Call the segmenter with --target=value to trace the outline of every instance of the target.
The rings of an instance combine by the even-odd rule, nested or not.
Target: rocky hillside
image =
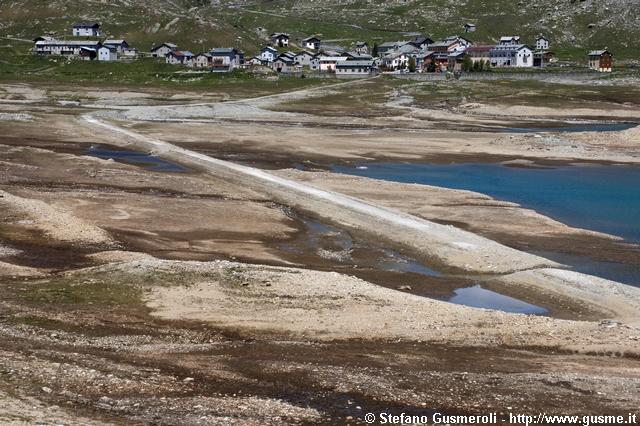
[[[477,42],[493,42],[501,35],[520,34],[526,42],[532,43],[537,34],[543,34],[552,39],[552,48],[565,57],[583,58],[585,50],[608,47],[620,58],[631,59],[640,58],[640,16],[637,12],[637,0],[354,0],[98,0],[0,0],[0,35],[27,38],[47,32],[68,35],[70,23],[80,20],[96,20],[102,23],[105,34],[127,38],[146,50],[154,43],[169,40],[178,42],[185,48],[196,50],[213,46],[237,45],[252,53],[271,31],[287,31],[297,38],[316,33],[340,43],[348,44],[357,39],[373,41],[405,38],[405,33],[420,32],[436,37],[462,32],[464,22],[476,23],[478,30],[468,37]]]

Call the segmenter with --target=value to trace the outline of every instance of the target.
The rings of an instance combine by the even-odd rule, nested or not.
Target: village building
[[[164,58],[170,53],[178,50],[178,46],[172,43],[161,43],[163,44],[153,47],[150,51],[152,57],[157,57]]]
[[[306,38],[302,40],[302,47],[306,49],[315,50],[319,50],[321,41],[318,37],[314,36],[312,36]]]
[[[396,41],[392,42],[385,42],[378,45],[378,55],[381,57],[385,55],[387,53],[398,49],[402,46],[403,46],[409,43],[406,41]]]
[[[601,72],[612,72],[612,67],[613,61],[611,52],[607,50],[598,50],[589,52],[588,57],[588,64],[589,68]]]
[[[348,60],[358,60],[362,61],[371,60],[373,59],[372,55],[366,53],[362,54],[361,54],[357,52],[354,51],[350,52],[345,52],[344,56],[347,56]]]
[[[273,62],[272,67],[274,70],[280,73],[291,73],[298,72],[302,70],[302,66],[295,61],[294,56],[286,55],[281,55]]]
[[[51,39],[49,40],[40,40],[35,43],[34,49],[36,54],[43,55],[54,55],[74,57],[81,57],[81,53],[82,53],[84,59],[88,58],[92,60],[90,51],[93,51],[93,59],[97,58],[97,52],[101,45],[100,41],[82,40],[63,40]],[[83,54],[81,49],[88,49]]]
[[[554,52],[548,51],[544,51],[540,50],[533,53],[533,66],[544,68],[547,64],[557,62]]]
[[[347,60],[347,56],[328,56],[324,55],[319,57],[319,72],[335,72],[337,63],[342,62]]]
[[[465,33],[468,33],[475,32],[477,29],[476,25],[472,23],[466,23],[463,27]]]
[[[341,61],[336,64],[336,77],[343,78],[359,78],[368,77],[377,74],[378,71],[373,60],[359,61],[352,60],[350,61]]]
[[[503,46],[508,45],[520,45],[520,37],[518,36],[502,36],[499,41],[499,45]]]
[[[288,33],[273,33],[270,37],[272,42],[274,46],[281,47],[288,47],[289,45],[289,40],[290,38]]]
[[[432,63],[435,68],[434,72],[446,71],[448,66],[449,60],[449,53],[445,52],[438,52],[428,51],[421,54],[422,61],[421,62],[421,68],[423,72],[428,71]]]
[[[194,55],[189,51],[183,51],[175,50],[177,51],[172,51],[167,54],[166,59],[166,63],[175,65],[179,65],[192,66],[193,62]]]
[[[457,42],[460,48],[467,48],[472,46],[473,44],[471,41],[465,38],[458,35],[453,35],[455,36],[450,36],[444,39],[443,42],[446,43]]]
[[[212,59],[210,54],[208,53],[200,53],[196,55],[195,55],[193,59],[192,64],[194,68],[207,68],[211,67],[212,63]]]
[[[82,60],[90,61],[96,59],[98,55],[98,49],[94,48],[82,47],[80,49],[79,55],[76,57]]]
[[[359,54],[368,54],[369,52],[369,47],[367,42],[357,41],[355,45],[354,51]]]
[[[308,67],[311,68],[312,66],[312,62],[316,55],[306,51],[302,51],[298,53],[297,53],[294,58],[293,58],[295,62],[304,67]]]
[[[422,35],[417,35],[410,40],[409,43],[410,44],[418,49],[423,50],[427,48],[430,44],[434,43],[434,41],[430,38],[426,36]]]
[[[72,29],[73,36],[80,37],[100,37],[100,24],[95,22],[79,22],[73,24]]]
[[[469,56],[473,63],[480,62],[480,61],[485,62],[490,61],[491,57],[490,53],[494,46],[492,45],[478,45],[467,48],[464,52]]]
[[[466,51],[456,51],[450,53],[447,59],[447,63],[446,65],[448,70],[454,72],[458,72],[462,70],[465,54],[466,56]]]
[[[211,63],[212,71],[221,72],[228,72],[233,70],[241,65],[243,61],[243,54],[234,48],[214,48],[208,53],[211,57]]]
[[[399,50],[388,53],[381,58],[381,65],[384,69],[389,70],[396,70],[406,68],[408,64],[409,58],[409,54]]]
[[[117,61],[118,59],[118,52],[116,48],[112,46],[106,45],[104,45],[98,49],[98,60],[101,61]]]
[[[528,46],[520,44],[521,45],[498,45],[493,48],[490,53],[491,67],[533,67],[533,51]]]
[[[539,51],[544,51],[548,50],[550,45],[549,40],[545,37],[540,35],[536,38],[535,49]]]
[[[273,62],[276,58],[278,55],[278,51],[274,48],[270,46],[265,46],[265,47],[261,49],[260,53],[258,56],[261,60],[263,64],[269,64]]]
[[[460,41],[451,39],[452,40],[446,40],[437,42],[429,45],[428,47],[429,51],[432,51],[438,53],[447,53],[455,51],[462,48]]]
[[[125,52],[125,51],[129,49],[129,44],[125,41],[127,40],[119,39],[108,39],[103,42],[103,46],[107,46],[115,48],[118,53],[121,54]]]

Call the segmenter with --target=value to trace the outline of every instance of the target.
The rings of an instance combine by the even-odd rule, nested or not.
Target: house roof
[[[212,48],[209,53],[212,55],[223,55],[236,54],[237,50],[234,48]]]
[[[600,56],[606,53],[612,54],[607,50],[595,50],[590,52],[589,52],[588,56]]]
[[[169,53],[168,52],[168,56],[181,57],[185,58],[186,57],[193,57],[194,55],[192,52],[188,51],[173,51]]]
[[[100,41],[82,40],[59,40],[53,39],[51,40],[43,40],[35,42],[36,46],[48,45],[71,46],[81,46],[79,47],[87,46],[91,46],[95,47],[101,45]]]
[[[346,55],[353,59],[354,60],[368,60],[372,59],[372,55],[368,54],[362,54],[355,52],[346,52]]]
[[[357,41],[355,44],[356,47],[359,47],[368,46],[368,43],[367,42]]]
[[[476,24],[471,23],[467,23],[466,22],[465,27],[476,27]]]
[[[341,61],[337,62],[336,67],[371,67],[375,64],[373,60],[362,60],[356,61],[350,60],[352,61],[346,60],[348,61]]]
[[[312,36],[302,39],[302,42],[307,42],[315,40],[319,42],[321,41],[321,39],[315,36]]]
[[[475,45],[477,46],[473,46],[466,49],[466,52],[488,52],[494,48],[496,46],[492,45]]]
[[[287,33],[272,33],[270,37],[272,38],[276,38],[283,37],[289,38],[289,34]]]
[[[129,44],[123,39],[108,39],[104,41],[103,44],[116,45]]]
[[[166,42],[154,47],[150,50],[152,52],[161,48],[165,46],[168,47],[173,50],[177,50],[178,45],[172,43],[168,43]]]
[[[433,49],[434,48],[441,47],[445,47],[447,48],[458,42],[459,41],[455,40],[453,41],[440,41],[429,45],[429,48]]]
[[[386,42],[382,43],[377,47],[380,48],[396,48],[396,46],[399,47],[405,45],[409,43],[408,41],[395,41],[393,42]]]
[[[520,40],[520,36],[502,36],[500,39],[501,42],[505,41]]]
[[[540,39],[548,41],[548,39],[544,36],[540,35],[536,37],[536,40],[542,40]]]
[[[518,51],[523,49],[526,48],[531,50],[532,49],[528,46],[524,44],[518,44],[516,45],[497,45],[493,47],[492,51]]]
[[[100,26],[100,24],[96,22],[78,22],[73,24],[73,28],[99,28]]]
[[[109,45],[102,45],[100,49],[98,50],[103,49],[107,49],[111,51],[116,51],[117,49],[116,47]]]
[[[277,53],[277,49],[273,48],[275,47],[270,46],[266,46],[261,49],[261,52],[264,52],[268,50]]]

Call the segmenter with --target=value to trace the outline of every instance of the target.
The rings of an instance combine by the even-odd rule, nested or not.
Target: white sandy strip
[[[407,240],[406,234],[419,243],[420,248],[430,247],[432,252],[428,254],[438,258],[449,266],[468,271],[502,273],[535,268],[545,266],[558,266],[555,263],[543,258],[515,250],[483,237],[450,226],[437,224],[405,213],[377,206],[355,198],[276,176],[261,170],[217,159],[164,142],[97,119],[89,115],[84,115],[83,119],[90,124],[102,127],[112,132],[120,133],[145,144],[147,148],[159,155],[174,155],[182,161],[190,161],[202,166],[214,166],[216,170],[226,170],[240,174],[277,189],[284,189],[299,199],[301,195],[314,201],[324,201],[332,206],[374,221],[368,225],[374,227],[376,222],[392,226],[395,230],[402,229],[400,235],[395,234],[399,240]]]

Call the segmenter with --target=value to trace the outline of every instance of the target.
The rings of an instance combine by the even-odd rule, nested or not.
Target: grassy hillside
[[[541,33],[551,38],[553,49],[564,56],[582,59],[586,50],[606,47],[612,50],[618,59],[640,59],[640,44],[634,41],[640,39],[640,16],[637,12],[637,0],[533,0],[523,1],[501,0],[262,0],[255,1],[239,0],[55,0],[44,2],[40,0],[0,0],[0,35],[28,39],[44,33],[54,33],[61,36],[70,34],[70,25],[77,20],[95,20],[102,23],[105,35],[127,38],[142,50],[148,50],[155,42],[174,41],[184,48],[197,51],[216,46],[238,46],[253,54],[265,40],[267,34],[274,31],[287,31],[298,39],[313,33],[346,45],[358,39],[373,41],[401,39],[411,32],[420,32],[436,37],[460,33],[465,22],[477,23],[478,31],[468,35],[473,41],[493,42],[501,35],[519,34],[527,42],[532,43],[535,36]]]

